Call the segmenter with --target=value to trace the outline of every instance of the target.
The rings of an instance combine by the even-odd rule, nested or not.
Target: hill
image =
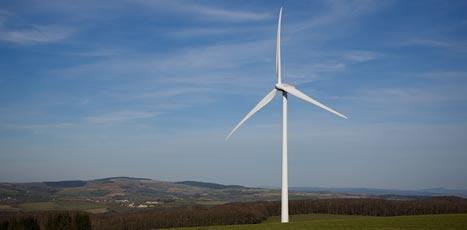
[[[236,185],[226,185],[214,183],[195,181],[187,181],[173,182],[159,181],[146,178],[118,177],[111,177],[86,181],[82,180],[54,181],[27,183],[0,183],[0,212],[34,211],[51,210],[85,210],[89,212],[99,213],[111,211],[120,212],[162,207],[174,207],[196,205],[215,205],[233,202],[266,201],[280,200],[280,188],[255,188]],[[352,198],[373,197],[379,197],[385,199],[397,199],[402,200],[422,198],[424,196],[451,195],[452,191],[445,189],[435,189],[416,191],[409,191],[356,188],[347,189],[303,187],[290,187],[290,199]],[[462,191],[456,191],[453,195],[463,195]]]
[[[179,182],[174,182],[177,184],[182,184],[191,186],[204,188],[219,189],[236,188],[238,189],[245,188],[245,187],[238,185],[224,185],[215,183],[211,183],[194,181],[183,181]]]
[[[172,207],[192,205],[214,205],[233,202],[280,200],[280,189],[253,188],[237,185],[225,185],[205,182],[193,181],[170,182],[153,180],[145,178],[117,177],[104,178],[86,181],[82,180],[36,182],[32,183],[0,183],[0,211],[22,211],[61,210],[85,210],[91,212],[106,212],[110,211],[123,212],[128,210],[161,207]],[[290,199],[330,198],[335,197],[363,197],[343,194],[322,192],[306,192],[299,191],[290,193]]]
[[[323,192],[330,193],[334,192],[336,193],[361,195],[365,196],[369,196],[390,197],[411,198],[419,196],[456,196],[460,197],[467,198],[467,190],[452,189],[440,188],[435,188],[416,190],[403,190],[387,189],[365,188],[334,188],[312,187],[291,187],[289,190],[299,192],[299,191],[306,192]]]

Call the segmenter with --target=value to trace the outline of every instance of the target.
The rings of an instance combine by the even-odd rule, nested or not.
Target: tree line
[[[173,208],[162,208],[123,213],[88,214],[77,212],[49,212],[27,213],[1,221],[0,230],[23,229],[34,230],[39,229],[54,230],[59,229],[86,230],[90,229],[103,230],[131,230],[197,226],[244,224],[253,224],[260,223],[269,217],[280,215],[280,201],[263,201],[260,202],[232,203],[208,207],[204,206],[196,206]],[[390,216],[459,213],[467,213],[467,199],[455,197],[435,197],[411,200],[395,200],[371,198],[349,198],[302,200],[290,200],[289,205],[290,214],[328,214],[351,215],[380,216]]]
[[[0,222],[0,230],[38,230],[42,229],[49,230],[91,230],[92,228],[90,219],[89,214],[85,213],[77,212],[38,212],[34,213],[26,213],[11,217]]]
[[[276,201],[270,202],[262,202],[232,203],[209,207],[199,207],[179,208],[161,209],[141,211],[121,214],[113,213],[94,215],[92,217],[93,228],[105,230],[115,229],[119,230],[150,229],[177,227],[220,225],[243,224],[253,224],[260,223],[269,217],[280,215],[280,202]],[[417,215],[430,214],[467,213],[467,199],[452,197],[437,197],[412,200],[393,200],[369,198],[367,199],[355,198],[302,200],[290,200],[289,207],[290,214],[331,214],[350,215],[383,216]]]

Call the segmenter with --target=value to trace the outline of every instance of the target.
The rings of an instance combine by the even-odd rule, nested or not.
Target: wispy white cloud
[[[447,99],[447,97],[442,95],[436,94],[432,92],[426,90],[410,88],[406,89],[402,88],[386,88],[382,89],[369,89],[359,90],[356,97],[352,98],[362,100],[376,102],[393,102],[414,103],[443,101]]]
[[[30,25],[29,28],[17,29],[10,29],[0,28],[0,39],[5,41],[17,43],[43,43],[54,42],[62,40],[70,36],[74,32],[70,28],[59,26]]]
[[[180,29],[172,32],[170,35],[177,38],[195,37],[200,36],[211,36],[227,34],[238,33],[238,31],[231,28],[220,27],[218,28],[213,28],[197,27],[199,28]]]
[[[99,115],[89,116],[83,118],[79,121],[74,123],[53,123],[31,124],[24,123],[6,124],[0,124],[0,130],[24,131],[29,132],[36,134],[41,134],[47,131],[70,128],[80,127],[84,127],[89,124],[96,125],[122,124],[137,120],[148,119],[159,115],[161,113],[159,112],[133,111],[129,110],[125,110],[121,111],[118,111],[100,114]],[[173,105],[181,107],[183,105]]]
[[[43,129],[56,128],[69,127],[75,125],[72,123],[48,123],[44,124],[38,124],[20,125],[6,124],[1,126],[4,127],[14,129]]]
[[[212,88],[194,87],[175,87],[173,88],[164,89],[160,90],[143,92],[139,94],[131,94],[130,97],[132,97],[136,99],[147,98],[156,98],[173,97],[183,95],[189,96],[195,94],[212,92],[213,90]]]
[[[111,48],[96,48],[98,49],[88,50],[83,50],[71,52],[63,52],[63,54],[74,56],[89,57],[103,57],[108,58],[120,55],[124,52],[122,51],[117,49]]]
[[[2,129],[10,130],[23,131],[31,131],[36,133],[40,132],[44,130],[65,128],[74,126],[77,124],[71,123],[46,123],[42,124],[1,124],[0,127]]]
[[[456,71],[448,70],[446,71],[436,71],[424,73],[418,73],[406,74],[407,76],[411,76],[424,79],[433,80],[451,80],[449,81],[456,80],[467,79],[467,71]]]
[[[199,27],[181,28],[176,28],[178,29],[167,34],[173,38],[182,39],[188,38],[201,37],[209,37],[211,38],[215,36],[221,36],[232,35],[239,36],[247,34],[248,36],[255,35],[261,35],[266,33],[270,34],[273,30],[273,26],[268,26],[262,27],[258,25],[253,27],[235,26],[232,25],[228,27],[222,26]]]
[[[245,21],[255,21],[267,19],[272,17],[272,14],[268,13],[242,10],[227,9],[223,8],[210,6],[195,2],[174,0],[172,1],[157,1],[139,0],[138,3],[148,6],[161,10],[168,10],[182,12],[191,14],[196,15],[198,19],[213,21],[211,20],[222,21],[229,21],[233,22],[236,21],[240,22]]]
[[[100,60],[93,63],[52,70],[51,73],[58,76],[72,78],[93,78],[97,76],[101,80],[114,80],[118,78],[124,78],[132,77],[135,81],[132,83],[137,83],[145,80],[152,81],[152,84],[158,84],[160,90],[160,84],[171,84],[166,87],[172,87],[179,86],[183,89],[186,85],[197,86],[204,89],[221,87],[225,89],[234,85],[244,86],[249,83],[252,87],[257,80],[261,82],[268,81],[260,76],[252,76],[248,73],[243,71],[241,67],[244,66],[273,63],[273,55],[265,56],[264,53],[270,53],[273,46],[273,40],[259,40],[259,41],[217,45],[213,45],[189,48],[173,52],[167,55],[128,55],[124,54],[104,60]]]
[[[312,82],[321,79],[326,76],[326,74],[346,71],[353,65],[359,63],[363,63],[378,59],[384,56],[383,54],[371,51],[363,50],[328,51],[324,52],[319,50],[313,50],[311,55],[304,57],[310,64],[303,64],[303,60],[297,61],[302,64],[289,63],[292,68],[287,68],[286,78],[295,84],[302,84]]]
[[[302,30],[311,29],[325,26],[346,20],[348,20],[362,16],[378,10],[387,5],[392,1],[357,0],[347,0],[343,1],[335,0],[329,0],[325,2],[326,8],[320,15],[304,21],[289,26],[292,32],[298,32]]]
[[[358,50],[354,50],[356,51],[349,51],[344,53],[342,57],[342,59],[348,60],[354,62],[364,62],[373,60],[379,58],[381,55],[374,52],[368,51]]]
[[[356,91],[353,96],[349,95],[342,99],[364,101],[374,103],[391,103],[396,105],[399,104],[407,104],[416,106],[424,104],[429,104],[431,105],[449,102],[463,101],[467,100],[465,96],[467,96],[462,87],[454,86],[437,87],[433,87],[403,88],[389,88],[367,89],[361,89]]]
[[[405,45],[416,45],[429,47],[436,48],[457,48],[455,49],[463,48],[463,49],[467,48],[467,42],[451,41],[439,39],[423,38],[412,38],[402,43]]]
[[[84,120],[91,123],[97,124],[101,124],[118,123],[130,121],[135,120],[145,119],[157,116],[160,113],[156,112],[152,112],[134,111],[117,111],[119,112],[114,112],[98,115],[86,117]]]
[[[269,19],[272,15],[268,13],[254,12],[248,11],[228,10],[219,8],[209,7],[201,5],[185,5],[186,9],[207,17],[212,19],[223,20],[246,21],[250,21]]]
[[[49,25],[29,24],[18,27],[8,26],[8,23],[12,16],[13,15],[4,11],[0,13],[0,40],[8,42],[25,44],[30,43],[43,43],[56,42],[67,38],[75,32],[74,28],[57,25]]]

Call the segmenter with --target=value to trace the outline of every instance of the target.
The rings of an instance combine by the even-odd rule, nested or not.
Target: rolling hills
[[[0,183],[0,211],[30,211],[53,210],[85,210],[90,212],[125,211],[135,209],[182,206],[199,204],[204,205],[212,205],[242,201],[278,200],[280,196],[280,189],[253,188],[236,185],[229,185],[192,181],[170,182],[160,181],[144,178],[118,177],[111,177],[86,181],[82,180],[40,182],[30,183]],[[290,194],[291,199],[325,198],[340,197],[364,197],[361,195],[350,195],[341,193],[325,192],[295,191]]]
[[[83,210],[94,213],[99,213],[111,211],[120,212],[139,209],[173,207],[196,205],[215,205],[233,202],[264,201],[280,200],[280,188],[256,188],[237,185],[225,185],[213,183],[194,181],[171,182],[154,180],[146,178],[118,177],[110,177],[92,180],[80,180],[54,181],[27,183],[0,183],[0,212],[36,211],[51,210]],[[408,191],[359,188],[327,188],[305,187],[290,187],[290,199],[350,198],[373,197],[378,197],[386,199],[416,199],[421,196],[453,195],[464,196],[467,192],[458,190],[437,189]]]

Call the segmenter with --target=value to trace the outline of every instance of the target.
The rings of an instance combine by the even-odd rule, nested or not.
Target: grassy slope
[[[446,214],[442,215],[429,215],[409,216],[387,217],[346,216],[338,215],[299,215],[291,216],[291,223],[287,224],[283,224],[279,223],[279,217],[273,217],[260,224],[253,225],[219,226],[191,228],[182,228],[186,230],[193,229],[236,229],[255,230],[259,229],[263,230],[270,229],[313,229],[332,230],[336,229],[355,230],[359,229],[372,230],[398,230],[402,229],[417,230],[463,230],[467,229],[467,214]]]
[[[48,202],[31,202],[20,204],[19,206],[22,210],[29,211],[38,211],[59,210],[84,210],[101,208],[105,208],[105,206],[100,204],[97,204],[92,202],[78,201],[52,201]]]

